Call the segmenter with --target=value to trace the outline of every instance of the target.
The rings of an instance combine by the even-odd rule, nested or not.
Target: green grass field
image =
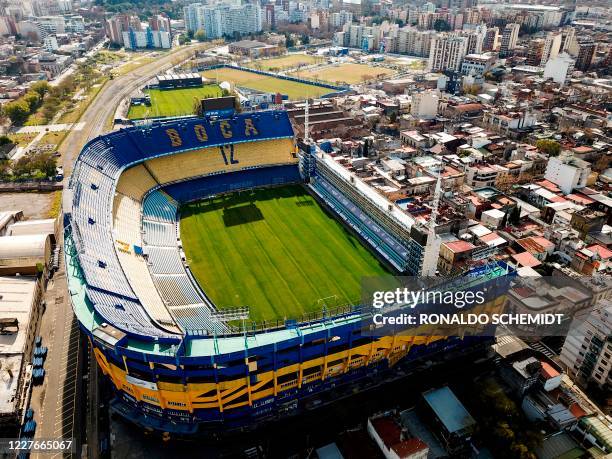
[[[300,66],[324,62],[325,58],[301,53],[296,53],[268,59],[257,59],[247,65],[248,67],[266,71],[279,71]]]
[[[358,304],[361,296],[361,276],[377,276],[389,273],[368,250],[335,219],[323,211],[315,200],[300,185],[255,190],[185,205],[181,209],[181,237],[190,268],[204,290],[219,308],[250,306],[250,320],[271,320],[300,317],[303,312],[320,312],[323,305],[320,299],[327,298],[326,303],[328,308],[349,303]]]
[[[319,69],[312,69],[305,71],[297,71],[293,75],[305,78],[319,80],[334,84],[359,84],[369,80],[382,78],[396,72],[394,70],[384,67],[350,63],[329,66]]]
[[[202,75],[207,78],[216,79],[218,82],[227,81],[235,85],[266,92],[286,94],[292,100],[302,100],[309,97],[316,98],[334,91],[315,84],[308,84],[280,79],[272,76],[263,75],[243,70],[225,67],[202,72]]]
[[[148,117],[171,116],[176,116],[193,114],[194,98],[200,99],[204,98],[217,97],[222,95],[221,89],[216,85],[205,85],[200,88],[191,88],[167,90],[152,89],[147,91],[150,95],[151,99],[151,107],[142,105],[130,107],[128,114],[128,119],[136,119]]]

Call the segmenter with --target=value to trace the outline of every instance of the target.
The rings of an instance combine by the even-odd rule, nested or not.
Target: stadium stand
[[[350,226],[365,240],[386,260],[400,272],[404,271],[409,255],[409,250],[396,236],[401,236],[406,230],[397,228],[398,224],[391,221],[388,216],[375,220],[369,215],[376,215],[381,212],[366,198],[360,195],[354,187],[336,174],[322,163],[317,163],[317,174],[311,181],[310,188]]]
[[[185,182],[176,183],[169,185],[164,188],[165,192],[174,199],[179,202],[188,202],[223,193],[259,187],[274,185],[279,185],[298,182],[301,181],[298,168],[294,165],[284,165],[250,169],[234,173],[207,176]]]
[[[148,271],[147,263],[143,256],[137,253],[134,247],[142,247],[142,241],[140,231],[140,203],[124,195],[116,194],[113,217],[114,225],[115,245],[119,261],[131,287],[147,310],[153,320],[168,327],[175,332],[181,332],[177,327],[158,292]]]
[[[183,326],[190,328],[199,334],[224,330],[225,325],[210,319],[214,306],[195,282],[182,262],[177,240],[176,222],[178,203],[159,186],[210,174],[241,170],[269,165],[291,164],[297,177],[297,160],[293,144],[293,133],[287,113],[280,111],[266,111],[220,120],[193,118],[176,121],[158,121],[144,127],[123,129],[93,140],[84,147],[76,161],[69,184],[71,204],[66,212],[67,247],[73,250],[82,287],[80,293],[93,307],[93,312],[127,333],[142,335],[145,339],[174,337],[184,333]],[[273,179],[235,181],[237,187],[246,187],[250,183],[283,183],[288,177],[281,176]],[[182,317],[174,322],[170,307],[190,307],[187,312],[176,313]],[[177,188],[176,197],[186,196],[186,188]]]
[[[136,299],[125,278],[114,252],[110,225],[109,221],[112,187],[112,180],[89,165],[83,163],[79,169],[80,178],[77,182],[74,195],[75,209],[73,213],[77,236],[75,240],[79,251],[82,266],[89,285],[134,299]]]
[[[155,274],[180,274],[184,272],[184,267],[178,250],[172,247],[158,247],[150,246],[146,248],[146,253],[150,262],[151,271]]]
[[[143,204],[143,215],[145,219],[164,222],[171,223],[176,221],[176,213],[178,209],[178,204],[164,192],[156,190],[149,194],[146,198]]]
[[[168,298],[171,306],[177,306],[193,304],[200,304],[202,301],[197,292],[186,275],[181,274],[179,275],[160,275],[156,276],[156,282],[164,298]]]
[[[88,154],[83,156],[82,161],[87,164],[100,171],[110,178],[114,177],[121,169],[121,161],[116,157],[112,146],[107,143],[105,139],[98,139],[87,146]]]
[[[143,241],[145,245],[164,246],[169,246],[176,245],[177,239],[176,229],[174,223],[165,223],[147,220],[143,220]]]
[[[170,307],[177,322],[185,329],[187,333],[194,334],[205,334],[218,332],[224,328],[222,323],[214,322],[211,318],[210,310],[207,306],[197,305],[186,305],[182,306]]]
[[[292,139],[278,139],[258,142],[252,142],[209,148],[153,159],[146,162],[148,168],[161,184],[166,184],[215,173],[229,172],[245,168],[279,164],[297,163],[297,159],[294,154],[294,148]]]
[[[143,165],[137,165],[126,170],[122,173],[116,187],[116,191],[132,198],[138,201],[141,201],[143,196],[150,190],[159,185]]]

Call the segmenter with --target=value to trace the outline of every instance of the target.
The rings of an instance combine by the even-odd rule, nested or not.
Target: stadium
[[[364,332],[364,318],[372,312],[359,306],[360,278],[385,274],[414,274],[423,247],[408,215],[380,201],[366,186],[316,148],[306,145],[297,146],[288,114],[280,109],[187,118],[122,129],[97,138],[85,145],[76,161],[64,205],[64,238],[68,283],[73,310],[94,351],[100,369],[117,392],[111,406],[116,413],[146,429],[178,435],[245,430],[268,420],[296,414],[333,390],[335,399],[384,381],[399,368],[409,368],[436,354],[468,353],[489,345],[490,338],[401,335],[376,337]],[[477,268],[460,280],[463,287],[509,275],[509,267],[499,264]],[[498,308],[503,299],[491,288],[484,308]]]

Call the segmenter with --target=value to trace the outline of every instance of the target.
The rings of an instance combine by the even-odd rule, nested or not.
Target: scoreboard
[[[230,116],[234,114],[235,108],[235,96],[226,96],[224,97],[202,99],[201,102],[202,114],[205,116]]]

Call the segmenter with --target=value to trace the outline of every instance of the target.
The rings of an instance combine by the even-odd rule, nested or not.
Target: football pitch
[[[250,319],[255,321],[299,318],[304,312],[320,312],[325,304],[328,309],[349,303],[357,304],[361,301],[361,276],[375,276],[388,274],[387,269],[351,234],[337,221],[325,212],[303,187],[295,185],[236,193],[184,205],[181,209],[180,231],[183,245],[191,270],[205,292],[220,309],[231,307],[250,306]]]
[[[190,115],[194,113],[194,100],[221,96],[222,92],[220,88],[214,84],[196,88],[169,89],[165,90],[155,89],[145,90],[144,92],[149,94],[151,99],[151,106],[139,105],[130,107],[128,114],[128,119],[139,119],[147,117],[177,116],[186,115]]]
[[[312,97],[315,98],[335,91],[334,90],[317,85],[281,79],[270,75],[264,75],[252,72],[234,68],[223,67],[204,71],[202,74],[204,77],[214,79],[218,82],[227,81],[239,87],[243,87],[265,92],[286,94],[290,100],[301,100]]]

